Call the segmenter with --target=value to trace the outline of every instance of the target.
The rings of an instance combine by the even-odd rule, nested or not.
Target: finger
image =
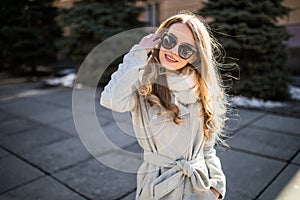
[[[149,34],[145,36],[145,38],[149,38],[149,39],[153,37],[155,35],[153,34]]]
[[[162,36],[158,35],[154,38],[153,42],[154,41],[161,40],[162,38]]]
[[[154,38],[158,38],[162,36],[163,35],[156,33],[158,34],[152,34],[153,39]]]

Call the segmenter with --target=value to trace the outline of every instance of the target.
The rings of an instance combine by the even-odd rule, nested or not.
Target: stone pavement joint
[[[134,193],[134,197],[135,195],[135,193],[136,189],[135,187],[132,191],[130,191],[118,198],[115,200],[124,200],[130,196],[132,196],[130,195]]]
[[[55,177],[50,173],[49,173],[43,169],[39,166],[25,159],[24,158],[0,145],[0,147],[8,152],[12,155],[30,165],[38,170],[47,176],[51,177],[52,178],[58,182],[65,186],[79,195],[87,199],[90,199],[84,196],[86,195],[81,194],[77,191],[71,187],[66,184]],[[18,188],[27,184],[29,184],[43,177],[43,176],[29,181],[21,185],[19,185],[15,187],[11,188],[6,191],[0,192],[0,195],[2,194]],[[1,200],[1,196],[0,197]]]
[[[242,124],[234,131],[235,133],[233,135],[237,132],[241,130],[242,129],[243,129],[249,125],[259,120],[265,116],[266,115],[265,113],[261,113],[261,114],[248,121],[244,120],[247,122],[243,124]]]
[[[270,182],[259,192],[255,198],[256,199],[258,199],[267,189],[267,188],[271,186],[272,184],[289,165],[288,163],[272,178],[274,179],[270,180]]]

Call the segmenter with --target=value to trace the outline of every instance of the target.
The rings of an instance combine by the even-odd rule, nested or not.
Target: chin
[[[180,69],[184,67],[184,64],[183,66],[179,65],[174,66],[176,65],[171,65],[163,61],[162,63],[161,61],[161,66],[168,70],[173,71],[179,70]]]
[[[176,71],[177,70],[181,68],[172,67],[163,65],[162,65],[165,69],[172,71]]]
[[[162,67],[166,69],[171,71],[175,71],[181,68],[180,66],[168,63],[166,60],[162,59],[160,59],[160,63]]]

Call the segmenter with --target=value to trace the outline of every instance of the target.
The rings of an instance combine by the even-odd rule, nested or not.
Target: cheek
[[[164,52],[161,48],[158,55],[159,57],[159,58],[160,63],[163,59]]]
[[[180,69],[184,67],[188,64],[188,62],[184,60],[181,60],[181,61],[177,63],[177,69]]]

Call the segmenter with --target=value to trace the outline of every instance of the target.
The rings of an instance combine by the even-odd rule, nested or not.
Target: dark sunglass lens
[[[178,51],[179,56],[183,58],[183,59],[187,59],[191,57],[195,52],[195,50],[191,47],[189,45],[183,44],[179,46]]]
[[[175,46],[176,46],[177,41],[176,40],[173,36],[166,34],[165,34],[162,41],[162,46],[167,49],[171,49]]]

